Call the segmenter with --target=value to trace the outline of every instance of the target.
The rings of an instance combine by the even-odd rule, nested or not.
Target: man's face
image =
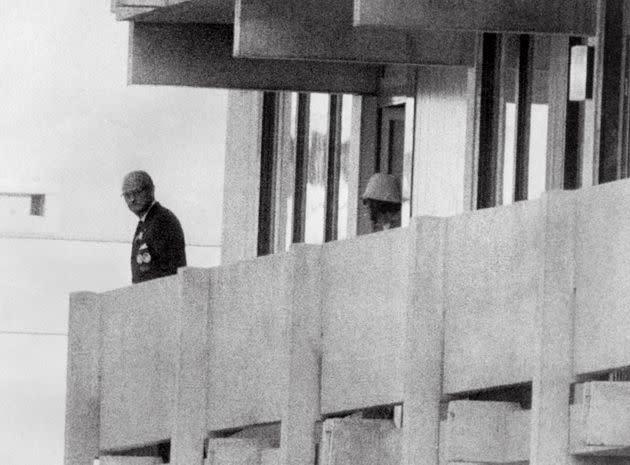
[[[123,181],[122,195],[129,209],[140,218],[146,212],[154,201],[153,189],[136,176],[130,175]]]

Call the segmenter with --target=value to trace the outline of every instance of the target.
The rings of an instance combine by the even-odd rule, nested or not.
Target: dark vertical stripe
[[[273,220],[274,169],[276,125],[275,123],[276,113],[276,94],[271,92],[265,92],[263,98],[262,133],[260,161],[260,179],[259,202],[258,233],[258,237],[257,252],[259,256],[269,254],[273,252]]]
[[[528,197],[528,178],[530,126],[531,107],[532,97],[533,65],[532,61],[533,55],[533,44],[528,35],[522,35],[519,37],[520,49],[519,58],[517,120],[515,174],[514,201],[526,200]]]
[[[604,183],[618,179],[619,175],[618,147],[619,141],[619,110],[622,80],[621,60],[624,34],[623,29],[623,0],[607,0],[606,5],[603,61],[602,98],[600,122],[601,126],[599,159],[599,183]]]
[[[338,233],[338,209],[339,191],[341,122],[342,98],[340,95],[331,95],[329,111],[329,127],[327,175],[325,229],[324,239],[326,242],[336,240]]]
[[[498,108],[498,54],[500,50],[500,42],[497,34],[485,33],[483,37],[481,88],[479,126],[479,150],[477,184],[477,208],[485,208],[494,206],[496,202],[497,165]]]
[[[305,231],[305,216],[306,194],[307,171],[308,165],[306,157],[308,153],[307,147],[309,126],[308,114],[309,104],[309,94],[301,93],[298,97],[297,126],[296,134],[297,134],[295,161],[295,183],[293,221],[293,243],[300,243],[304,241]]]

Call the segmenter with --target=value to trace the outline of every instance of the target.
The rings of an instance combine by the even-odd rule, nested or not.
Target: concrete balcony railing
[[[297,245],[293,251],[210,269],[182,269],[178,275],[100,294],[81,292],[71,296],[66,431],[66,464],[88,464],[96,456],[149,452],[154,444],[170,441],[171,464],[222,464],[239,455],[245,463],[312,464],[318,442],[326,445],[319,462],[328,465],[347,463],[347,453],[334,454],[335,440],[363,442],[358,431],[366,431],[383,462],[430,464],[458,461],[558,463],[567,454],[623,454],[630,440],[611,425],[604,440],[594,439],[593,426],[621,421],[608,413],[627,405],[630,389],[612,387],[613,401],[586,402],[577,394],[570,409],[572,385],[605,377],[605,373],[630,365],[630,280],[630,182],[622,181],[574,192],[550,192],[538,200],[446,218],[417,218],[407,227],[322,245]],[[370,421],[332,419],[358,410],[402,404],[403,420],[399,431]],[[521,408],[517,399],[505,398],[506,386],[529,386],[528,406]],[[452,400],[453,424],[441,417],[441,404]],[[494,444],[494,449],[479,452],[479,444]],[[489,402],[471,401],[481,391]],[[492,398],[492,391],[503,392],[503,398]],[[486,436],[479,424],[491,429]]]

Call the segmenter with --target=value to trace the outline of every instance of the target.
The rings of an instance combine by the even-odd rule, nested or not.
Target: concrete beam
[[[444,333],[444,254],[446,239],[446,221],[441,218],[413,218],[410,228],[414,233],[410,235],[409,278],[406,325],[405,332],[405,357],[403,381],[404,413],[403,418],[402,465],[438,465],[439,415],[442,386],[443,349]],[[424,283],[416,286],[412,283]]]
[[[101,316],[99,295],[91,292],[78,292],[70,295],[68,343],[67,385],[65,419],[65,442],[64,465],[85,465],[91,463],[99,455],[100,415],[100,380]]]
[[[247,58],[315,60],[338,60],[351,62],[473,66],[475,41],[473,33],[448,31],[403,31],[391,29],[376,29],[354,28],[352,24],[353,7],[352,0],[237,0],[236,7],[234,53],[236,57]]]
[[[573,344],[575,293],[575,279],[576,195],[561,191],[549,191],[542,196],[545,224],[543,244],[544,266],[539,276],[539,284],[533,292],[539,293],[536,319],[537,325],[535,349],[535,362],[532,385],[531,431],[530,438],[530,465],[572,464],[577,463],[569,453],[569,413],[570,385],[574,381],[573,366]]]
[[[130,84],[190,86],[240,89],[304,91],[342,93],[376,94],[382,67],[356,63],[237,59],[232,57],[233,38],[232,27],[228,25],[201,24],[142,23],[132,23],[131,32],[129,78]]]
[[[171,452],[170,463],[174,465],[201,465],[203,461],[203,449],[207,428],[206,416],[207,356],[206,347],[209,312],[210,270],[184,268],[179,270],[181,300],[178,315],[179,342],[177,365],[177,385],[175,395],[175,411],[171,441]]]
[[[354,25],[359,26],[369,26],[415,28],[431,30],[466,30],[537,33],[553,33],[579,35],[594,35],[596,31],[596,0],[590,0],[430,0],[354,0]]]

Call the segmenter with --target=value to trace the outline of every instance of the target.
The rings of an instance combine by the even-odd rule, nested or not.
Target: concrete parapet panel
[[[324,421],[320,460],[319,465],[399,465],[401,461],[401,451],[402,429],[396,427],[391,420],[372,420],[348,418],[349,419],[332,419]]]
[[[528,460],[529,454],[529,412],[522,410],[519,404],[507,402],[473,401],[451,401],[448,407],[448,415],[445,432],[447,436],[442,444],[445,449],[444,461],[450,462],[493,463],[501,464],[506,463],[514,463]]]
[[[574,365],[576,375],[630,365],[630,319],[627,312],[630,307],[630,281],[628,277],[630,262],[630,181],[624,180],[582,190],[577,193],[575,263],[575,310]]]
[[[323,414],[401,402],[403,394],[403,382],[402,369],[404,348],[407,294],[409,277],[408,262],[411,230],[406,227],[363,236],[352,240],[327,243],[323,246],[322,261],[322,308],[323,344],[321,401]]]
[[[100,417],[99,418],[101,388],[100,383],[101,358],[100,354],[101,336],[101,304],[99,295],[91,292],[77,292],[70,295],[68,347],[67,384],[66,397],[64,465],[85,465],[98,455],[99,445]]]
[[[208,443],[208,455],[203,465],[261,465],[262,450],[270,448],[270,443],[264,440],[249,438],[221,438],[217,439],[210,439]]]
[[[571,405],[570,434],[570,446],[572,454],[593,455],[630,456],[630,382],[603,382],[593,381],[576,386],[575,398],[576,403]]]
[[[503,207],[473,212],[448,219],[445,264],[445,324],[444,393],[453,393],[526,382],[532,379],[534,364],[534,347],[536,339],[536,315],[544,262],[544,212],[541,201],[530,201]]]
[[[209,327],[207,343],[208,397],[207,416],[208,427],[211,431],[256,424],[280,421],[287,376],[288,354],[286,345],[290,292],[290,254],[276,254],[215,269],[211,281]]]
[[[179,346],[180,277],[175,275],[142,283],[101,294],[103,330],[102,336],[101,409],[100,450],[117,450],[136,447],[166,440],[171,437],[176,399],[177,365]]]

